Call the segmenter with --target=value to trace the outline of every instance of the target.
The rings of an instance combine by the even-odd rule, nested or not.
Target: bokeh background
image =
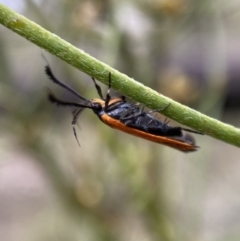
[[[53,107],[47,100],[45,91],[49,88],[62,99],[73,100],[73,96],[52,84],[44,74],[45,62],[41,56],[43,50],[0,25],[0,230],[0,241],[76,240],[93,241],[97,240],[142,241],[164,240],[169,241],[204,241],[225,240],[238,241],[240,237],[240,152],[238,148],[206,136],[195,136],[197,143],[201,148],[198,152],[185,154],[173,149],[142,140],[111,129],[101,123],[91,111],[86,110],[79,119],[78,136],[81,146],[79,147],[73,135],[71,125],[71,110]],[[236,126],[240,124],[240,0],[211,0],[154,0],[150,1],[140,0],[125,1],[111,0],[0,0],[0,1],[88,53],[142,83],[178,101],[215,118]],[[44,53],[57,77],[76,89],[87,98],[94,98],[97,94],[89,77],[48,53]],[[101,86],[105,92],[107,86]]]

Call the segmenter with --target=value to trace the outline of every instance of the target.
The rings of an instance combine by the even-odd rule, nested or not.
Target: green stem
[[[82,71],[106,84],[108,83],[108,73],[112,72],[112,85],[114,89],[136,101],[139,102],[152,109],[160,109],[170,103],[169,107],[161,111],[166,116],[203,133],[236,146],[240,146],[240,130],[230,125],[225,124],[180,104],[164,96],[134,80],[103,63],[99,61],[70,44],[54,34],[46,30],[40,26],[12,10],[0,3],[0,23],[20,35],[42,48]]]

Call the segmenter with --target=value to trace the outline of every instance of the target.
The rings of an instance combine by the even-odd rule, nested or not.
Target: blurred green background
[[[240,240],[240,152],[238,148],[208,137],[195,135],[197,143],[201,148],[196,153],[184,154],[176,150],[121,133],[102,124],[91,111],[86,110],[79,119],[78,136],[81,146],[79,147],[72,132],[70,110],[53,106],[47,101],[46,92],[49,87],[57,96],[67,100],[73,100],[73,96],[51,83],[44,73],[45,62],[41,56],[42,50],[4,27],[0,26],[0,166],[0,240],[8,241],[73,240],[93,241],[97,240],[142,241],[162,240],[173,241],[185,241]],[[213,117],[236,126],[240,124],[240,27],[240,1],[212,0],[154,0],[150,1],[138,0],[126,1],[108,0],[20,0],[0,0],[3,3],[88,53],[142,83],[178,101]],[[57,77],[72,86],[87,98],[95,98],[97,94],[90,77],[77,70],[48,53],[44,53]],[[108,87],[102,86],[104,91]]]

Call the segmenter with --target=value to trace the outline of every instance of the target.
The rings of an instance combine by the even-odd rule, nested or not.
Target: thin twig
[[[209,117],[176,102],[137,82],[107,65],[99,61],[65,41],[56,35],[51,33],[35,23],[12,10],[0,3],[0,23],[20,35],[42,48],[89,75],[106,84],[108,83],[108,76],[110,71],[112,75],[112,87],[121,93],[142,104],[154,110],[161,109],[169,103],[170,103],[170,107],[160,112],[168,117],[210,136],[236,146],[240,146],[240,130],[230,125],[225,124],[215,119]]]

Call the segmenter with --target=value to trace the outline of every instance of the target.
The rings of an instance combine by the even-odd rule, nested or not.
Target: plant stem
[[[163,107],[170,103],[169,107],[161,111],[164,115],[183,124],[215,138],[240,147],[240,130],[230,125],[225,124],[215,119],[209,117],[176,102],[164,96],[134,80],[92,57],[81,50],[73,46],[59,37],[19,14],[0,3],[0,23],[35,44],[82,71],[91,76],[106,84],[108,83],[108,75],[110,71],[112,74],[112,84],[113,88],[130,98],[152,109],[163,109]]]

